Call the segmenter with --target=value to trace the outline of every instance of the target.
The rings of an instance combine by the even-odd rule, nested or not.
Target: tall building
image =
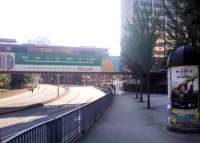
[[[166,26],[168,21],[169,21],[165,15],[164,11],[164,7],[162,1],[163,0],[121,0],[121,35],[123,38],[124,32],[123,28],[125,24],[125,23],[133,17],[135,16],[135,5],[137,5],[141,7],[145,7],[148,9],[152,8],[152,15],[156,16],[160,17],[159,18],[164,24]],[[154,59],[157,65],[161,65],[164,60],[167,53],[167,50],[170,48],[166,45],[165,40],[166,36],[166,32],[164,31],[163,31],[159,39],[157,40],[156,45],[154,48]],[[166,1],[167,3],[167,0]]]
[[[121,35],[123,38],[124,32],[124,28],[123,28],[127,21],[128,21],[129,19],[130,21],[133,16],[133,12],[134,0],[121,0]]]
[[[0,38],[0,44],[3,43],[17,43],[16,39],[12,39],[4,38]]]

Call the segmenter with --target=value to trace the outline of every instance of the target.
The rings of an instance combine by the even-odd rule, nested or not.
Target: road
[[[23,130],[38,124],[42,122],[62,114],[79,106],[88,103],[92,102],[100,98],[105,95],[105,93],[95,88],[90,86],[91,87],[69,87],[68,90],[67,94],[55,101],[44,105],[43,107],[39,107],[21,111],[0,116],[0,125],[2,140],[12,136],[17,133]]]
[[[58,94],[57,95],[58,90],[57,86],[41,84],[41,85],[37,86],[40,88],[36,88],[33,92],[27,90],[26,92],[16,95],[15,96],[6,98],[0,99],[0,109],[3,110],[9,110],[9,108],[19,108],[19,107],[31,105],[31,104],[42,103],[51,99],[52,99],[56,98]],[[60,95],[62,95],[65,91],[65,89],[61,87],[60,86],[59,91]]]

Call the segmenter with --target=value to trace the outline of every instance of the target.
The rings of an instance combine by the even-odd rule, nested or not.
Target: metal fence
[[[55,118],[44,122],[31,128],[21,132],[18,134],[6,140],[2,141],[2,143],[67,143],[72,142],[76,140],[80,137],[80,135],[86,131],[94,124],[96,120],[98,120],[106,109],[111,103],[113,95],[112,92],[107,92],[107,94],[101,98],[91,103],[82,106]]]

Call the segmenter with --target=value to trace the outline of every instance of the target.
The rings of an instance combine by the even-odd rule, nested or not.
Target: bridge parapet
[[[95,121],[99,119],[104,112],[111,103],[113,96],[112,92],[107,90],[104,91],[106,91],[106,95],[99,99],[91,103],[83,105],[71,111],[54,118],[50,120],[46,121],[28,129],[21,132],[14,136],[3,141],[1,142],[4,143],[14,143],[18,142],[23,143],[58,143],[64,142],[66,143],[74,141],[78,139],[82,133],[87,131],[95,122]]]

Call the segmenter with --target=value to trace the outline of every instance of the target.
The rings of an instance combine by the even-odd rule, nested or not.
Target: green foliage
[[[121,42],[121,58],[123,65],[127,67],[130,70],[135,73],[136,76],[140,76],[138,75],[142,73],[142,68],[138,63],[137,59],[139,58],[137,54],[137,50],[139,46],[139,43],[135,42],[138,40],[135,38],[137,30],[135,28],[130,22],[128,22],[125,28],[126,34],[123,38]]]
[[[200,12],[199,10],[200,2],[196,0],[172,0],[167,3],[166,2],[165,0],[162,0],[164,5],[166,15],[169,19],[170,22],[167,24],[166,31],[168,35],[168,43],[169,43],[176,47],[184,44],[190,44],[194,46],[195,47],[199,47],[200,45]]]
[[[200,1],[198,0],[183,0],[184,2],[183,19],[184,23],[185,23],[188,34],[188,41],[195,47],[196,47],[200,48],[200,9],[199,11],[200,5]]]
[[[2,88],[9,83],[8,75],[4,74],[0,74],[0,88]]]
[[[142,8],[136,5],[135,16],[136,17],[133,17],[131,21],[127,21],[127,23],[124,28],[125,33],[122,38],[121,43],[121,55],[123,64],[125,65],[132,71],[137,75],[143,74],[144,72],[148,72],[150,71],[152,67],[153,57],[153,49],[163,27],[160,21],[157,16],[152,16],[152,10],[144,7]]]
[[[33,78],[32,75],[20,74],[11,74],[11,80],[10,84],[12,89],[15,89],[18,88],[16,89],[23,88],[28,84],[32,83]]]

